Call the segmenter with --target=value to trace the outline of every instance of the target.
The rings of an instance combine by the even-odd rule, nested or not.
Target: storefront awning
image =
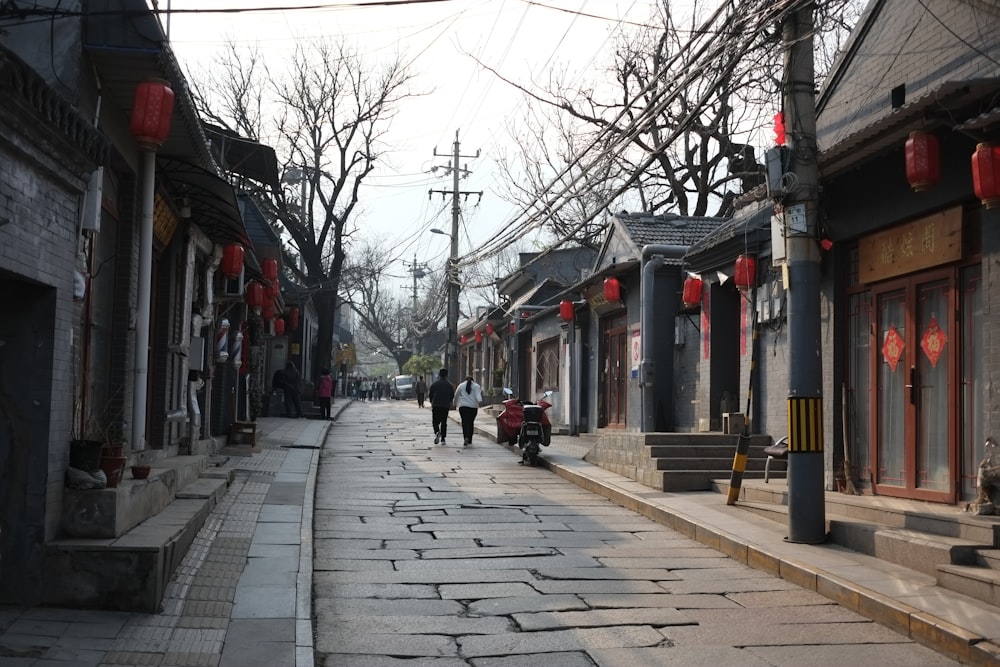
[[[192,212],[192,221],[215,242],[223,245],[239,243],[250,250],[251,246],[240,212],[240,208],[233,187],[222,178],[202,167],[180,159],[157,156],[158,175],[175,201],[187,199]]]

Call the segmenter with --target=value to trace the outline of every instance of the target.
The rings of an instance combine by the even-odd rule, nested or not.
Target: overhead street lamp
[[[453,220],[453,229],[451,235],[437,228],[431,228],[430,232],[451,237],[450,252],[446,273],[448,284],[448,301],[446,326],[447,330],[447,338],[444,365],[448,370],[453,383],[457,381],[458,375],[457,334],[459,311],[459,287],[457,271],[458,249],[457,220]]]

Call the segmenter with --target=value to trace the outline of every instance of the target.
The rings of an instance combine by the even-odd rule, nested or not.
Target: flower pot
[[[133,479],[147,479],[150,473],[151,469],[151,465],[132,465],[131,468],[131,472]]]
[[[100,469],[100,462],[102,454],[103,443],[98,440],[79,439],[70,441],[70,459],[69,464],[71,467],[79,469],[89,473],[93,473]]]
[[[100,460],[100,469],[103,470],[107,478],[107,488],[113,488],[117,487],[122,477],[126,460],[124,456],[119,457],[103,456]]]
[[[105,443],[103,449],[102,456],[117,457],[115,458],[124,456],[124,450],[125,444],[122,442],[118,442],[114,443]]]

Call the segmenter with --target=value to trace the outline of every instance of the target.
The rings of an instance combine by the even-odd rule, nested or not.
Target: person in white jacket
[[[481,386],[473,380],[472,376],[467,376],[464,382],[456,388],[455,397],[455,403],[460,415],[465,446],[471,445],[474,428],[474,421],[483,399]]]

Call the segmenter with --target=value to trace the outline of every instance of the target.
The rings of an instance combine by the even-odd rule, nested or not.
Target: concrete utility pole
[[[412,302],[411,321],[415,322],[418,304],[417,295],[417,280],[426,277],[426,265],[419,263],[415,254],[412,264],[408,265],[408,269],[411,273],[413,278],[412,293]],[[414,326],[414,334],[411,345],[411,352],[415,355],[418,351],[416,329]],[[408,264],[404,261],[404,265]]]
[[[782,34],[785,52],[784,105],[784,122],[789,135],[790,163],[782,180],[786,253],[790,358],[788,403],[789,453],[788,473],[789,541],[813,544],[825,541],[825,511],[820,298],[820,259],[818,245],[818,175],[816,133],[815,88],[813,58],[813,2],[785,17]]]
[[[457,266],[458,260],[458,230],[460,215],[459,197],[476,194],[481,198],[483,192],[468,192],[459,190],[459,179],[468,177],[471,172],[466,168],[460,167],[459,161],[462,157],[471,158],[478,158],[481,152],[477,150],[475,155],[464,155],[460,154],[459,130],[456,130],[452,156],[452,164],[444,167],[446,175],[450,172],[453,177],[453,186],[451,191],[430,189],[429,195],[438,194],[444,195],[452,194],[452,223],[450,237],[450,251],[447,270],[448,288],[447,335],[447,343],[444,362],[444,367],[449,369],[453,383],[458,380],[457,337],[457,330],[459,314],[459,282]],[[434,156],[443,156],[435,148]],[[436,171],[439,167],[433,167],[431,171]]]

